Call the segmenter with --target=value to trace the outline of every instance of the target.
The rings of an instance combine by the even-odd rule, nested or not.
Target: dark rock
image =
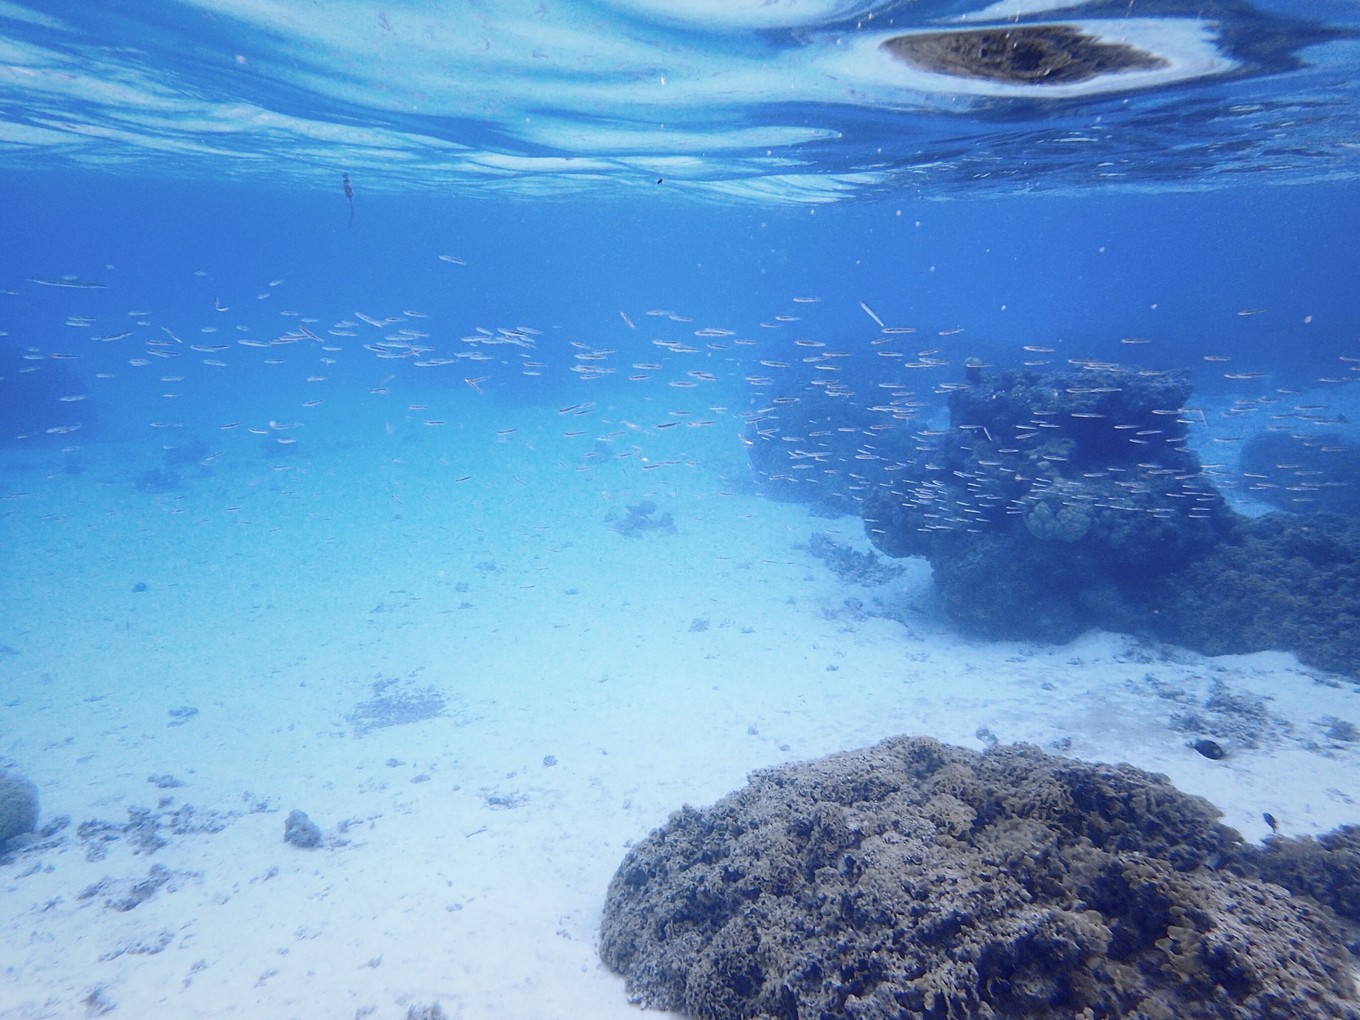
[[[32,782],[18,772],[10,771],[0,771],[0,849],[17,837],[33,832],[37,825],[39,814],[38,791]]]
[[[320,845],[322,841],[322,833],[318,826],[304,812],[294,809],[286,819],[284,841],[300,848],[314,848]]]
[[[166,726],[173,727],[180,726],[185,724],[198,715],[199,709],[192,706],[184,706],[167,711],[172,720]]]
[[[1000,746],[980,754],[922,738],[897,737],[867,749],[755,773],[747,786],[704,810],[686,807],[628,853],[609,887],[601,933],[601,958],[626,978],[630,997],[647,1007],[677,1010],[698,1018],[865,1020],[909,1017],[1024,1020],[1068,1016],[1259,1020],[1264,1017],[1360,1019],[1350,960],[1340,947],[1349,928],[1328,908],[1260,880],[1238,834],[1220,824],[1213,806],[1133,767],[1089,764],[1053,757],[1027,746]]]
[[[1204,738],[1195,741],[1192,746],[1198,753],[1207,758],[1213,760],[1220,760],[1226,757],[1227,753],[1222,746],[1215,741],[1210,739]]]
[[[117,1008],[115,1003],[109,997],[105,988],[97,987],[91,990],[81,1001],[85,1008],[87,1016],[100,1016],[109,1014]]]

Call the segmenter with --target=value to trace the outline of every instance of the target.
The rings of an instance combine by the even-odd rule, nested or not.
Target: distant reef
[[[1335,515],[1243,517],[1230,509],[1187,444],[1189,380],[1183,372],[1151,372],[1090,362],[1065,372],[1006,371],[993,374],[975,366],[949,396],[950,427],[920,445],[893,482],[877,486],[860,503],[869,539],[887,555],[927,557],[945,611],[962,630],[990,638],[1065,641],[1094,626],[1171,641],[1211,654],[1287,649],[1309,665],[1360,676],[1360,526]]]
[[[1351,515],[1360,514],[1360,447],[1352,437],[1340,431],[1297,433],[1279,428],[1273,428],[1250,437],[1243,445],[1240,467],[1244,477],[1252,479],[1251,494],[1258,499],[1286,511],[1320,511]],[[1349,425],[1341,414],[1323,421],[1339,426]]]
[[[98,436],[97,400],[87,398],[88,383],[65,361],[37,355],[35,351],[7,341],[0,344],[0,449],[15,443],[27,448],[36,445],[67,445],[74,441],[87,442]]]
[[[810,383],[789,385],[760,410],[748,415],[744,438],[749,462],[765,493],[777,499],[809,503],[816,514],[828,517],[858,514],[859,501],[870,486],[893,479],[885,467],[905,459],[916,446],[915,438],[894,427],[881,407],[867,407],[855,401],[848,390],[831,393]],[[857,384],[868,388],[877,384],[864,379]],[[903,393],[899,399],[908,400],[911,394]]]
[[[1360,840],[1355,830],[1340,830],[1316,841],[1270,838],[1261,850],[1218,821],[1217,808],[1131,766],[1082,763],[1046,754],[1029,745],[998,746],[981,753],[903,735],[868,748],[755,772],[746,786],[705,809],[684,808],[627,853],[608,889],[601,934],[601,958],[626,979],[630,997],[644,1006],[675,1010],[703,1020],[886,1020],[890,1018],[1047,1020],[1054,1017],[1124,1017],[1157,1020],[1360,1019],[1354,976]]]

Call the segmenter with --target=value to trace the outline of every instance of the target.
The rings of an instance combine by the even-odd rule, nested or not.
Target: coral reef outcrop
[[[1260,879],[1236,832],[1217,823],[1213,806],[1129,765],[1080,764],[1019,744],[977,753],[918,737],[897,737],[865,749],[756,772],[746,786],[703,810],[686,807],[629,852],[610,884],[602,927],[601,958],[626,978],[630,996],[645,1006],[678,1010],[697,1018],[780,1020],[857,1018],[973,1018],[1134,1017],[1150,1020],[1360,1017],[1347,943],[1352,930],[1326,906]]]
[[[1190,386],[1185,373],[1144,371],[1087,362],[1057,374],[1011,371],[991,375],[977,369],[949,396],[950,427],[932,435],[891,486],[879,486],[861,504],[867,534],[887,555],[928,557],[945,612],[962,628],[985,637],[1063,641],[1096,626],[1180,643],[1210,654],[1284,648],[1323,668],[1360,675],[1360,530],[1340,517],[1297,519],[1276,515],[1252,521],[1231,511],[1187,444]]]

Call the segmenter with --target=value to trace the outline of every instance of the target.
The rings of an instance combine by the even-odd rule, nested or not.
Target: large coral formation
[[[1302,517],[1284,514],[1271,514],[1255,519],[1239,518],[1220,542],[1156,586],[1154,628],[1161,637],[1214,655],[1281,647],[1295,651],[1303,661],[1326,669],[1360,675],[1360,521],[1327,513]]]
[[[1360,674],[1360,531],[1337,517],[1298,522],[1277,515],[1252,522],[1231,512],[1187,445],[1189,383],[1184,374],[1137,371],[1090,363],[1062,373],[1003,372],[994,377],[976,371],[950,398],[950,429],[933,437],[891,487],[881,487],[862,504],[868,536],[885,554],[928,557],[945,611],[962,627],[986,637],[1067,640],[1092,626],[1123,630],[1178,642],[1212,654],[1282,648],[1295,651],[1305,663]]]
[[[640,1003],[703,1018],[936,1018],[1136,1017],[1252,1020],[1360,1017],[1345,941],[1349,929],[1327,907],[1260,880],[1236,833],[1217,823],[1214,807],[1130,766],[1091,765],[1053,757],[1027,746],[998,747],[982,755],[924,738],[896,737],[871,748],[754,773],[748,785],[704,811],[686,807],[627,854],[609,887],[600,952]]]
[[[1268,837],[1264,849],[1254,854],[1254,864],[1263,878],[1322,903],[1353,924],[1360,924],[1360,826],[1347,825],[1317,837]]]
[[[864,502],[863,512],[870,539],[889,555],[929,557],[945,608],[956,621],[985,636],[1065,640],[1096,624],[1125,629],[1141,617],[1146,586],[1193,554],[1211,546],[1231,523],[1231,515],[1186,445],[1185,405],[1191,388],[1181,373],[1145,373],[1093,363],[1065,373],[1004,372],[993,378],[978,372],[950,397],[950,429],[932,440],[892,489],[881,488]]]

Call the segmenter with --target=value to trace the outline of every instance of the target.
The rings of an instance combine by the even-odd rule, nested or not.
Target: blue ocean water
[[[544,661],[560,654],[530,623],[552,619],[578,593],[638,585],[638,597],[604,633],[697,570],[654,544],[636,575],[589,572],[599,536],[558,541],[577,522],[618,524],[633,504],[648,531],[672,505],[701,506],[711,542],[761,548],[714,508],[736,493],[818,507],[898,468],[890,440],[940,428],[968,367],[1055,369],[1094,363],[1190,374],[1192,444],[1228,498],[1246,514],[1267,509],[1238,459],[1241,443],[1271,428],[1339,437],[1336,458],[1355,458],[1360,332],[1360,5],[1263,2],[887,0],[400,2],[244,0],[111,0],[67,6],[0,0],[0,497],[2,645],[16,703],[52,675],[74,704],[107,693],[93,678],[106,666],[130,703],[163,685],[173,707],[223,698],[270,717],[252,685],[295,655],[365,657],[364,628],[424,582],[455,606],[509,569],[516,583],[474,628],[438,634],[486,671],[521,640],[542,640]],[[1142,66],[1042,75],[1026,56],[960,71],[1005,32],[1060,25],[1143,55]],[[892,56],[886,41],[954,32],[949,67]],[[60,745],[68,716],[41,738],[0,727],[0,757],[38,770],[37,744]],[[868,481],[821,434],[883,427],[862,454]],[[363,678],[415,675],[388,647]],[[51,780],[77,813],[81,773],[74,764]],[[839,504],[842,540],[865,543],[852,505]],[[162,767],[133,751],[107,775]],[[440,549],[457,548],[464,561],[444,576]],[[482,538],[514,520],[514,541]],[[531,546],[535,529],[556,535],[550,549]],[[794,454],[772,469],[762,448]],[[708,618],[677,606],[684,627]],[[329,708],[340,719],[363,692]],[[86,614],[64,624],[51,605]]]
[[[1360,311],[1353,300],[1355,188],[1346,182],[1151,194],[1104,193],[932,202],[875,199],[820,207],[727,205],[656,192],[523,202],[440,193],[368,193],[358,176],[353,228],[336,174],[319,194],[198,180],[152,182],[64,169],[44,175],[25,168],[13,174],[3,230],[11,252],[6,300],[9,442],[36,447],[68,423],[129,432],[159,396],[155,370],[137,373],[126,364],[148,343],[166,344],[194,402],[193,416],[239,418],[264,391],[279,392],[281,411],[318,362],[294,357],[288,371],[272,373],[239,340],[273,341],[289,331],[288,310],[312,322],[304,347],[341,346],[330,382],[370,382],[374,366],[362,343],[389,335],[352,319],[356,310],[429,333],[430,358],[467,354],[461,338],[481,328],[531,326],[547,336],[474,370],[465,360],[421,372],[415,355],[386,366],[415,385],[433,385],[461,399],[462,379],[492,373],[485,388],[511,399],[551,401],[586,395],[573,375],[573,341],[615,350],[601,387],[626,396],[630,359],[651,362],[648,310],[673,311],[695,321],[693,330],[661,317],[672,338],[691,340],[695,328],[727,329],[755,346],[704,353],[704,363],[734,387],[732,415],[759,401],[740,381],[760,355],[789,357],[794,331],[849,350],[844,370],[876,371],[867,305],[888,326],[915,330],[895,344],[908,355],[937,348],[940,363],[918,389],[954,379],[968,356],[1009,364],[1026,360],[1025,345],[1053,346],[1058,358],[1102,358],[1156,367],[1189,367],[1200,390],[1258,395],[1270,389],[1254,379],[1232,386],[1227,369],[1258,373],[1272,386],[1308,387],[1347,371],[1360,331]],[[29,380],[15,374],[22,352],[38,355]],[[41,381],[59,370],[68,377],[46,394]],[[64,407],[51,398],[83,394],[90,400]],[[93,287],[42,286],[71,276]],[[205,338],[226,351],[192,350]],[[65,323],[70,316],[90,318],[87,329]],[[519,361],[542,362],[527,376]]]
[[[616,344],[642,339],[620,317],[676,308],[707,325],[748,334],[807,295],[798,327],[844,344],[875,325],[857,307],[864,301],[889,325],[948,336],[940,362],[1006,358],[1028,342],[1078,357],[1140,357],[1193,367],[1205,387],[1221,385],[1205,353],[1298,383],[1327,374],[1354,343],[1354,111],[1351,24],[1299,22],[1282,9],[1228,5],[1209,14],[1169,5],[1082,4],[1081,12],[1135,38],[1145,29],[1209,52],[1185,58],[1187,82],[1050,95],[1086,86],[981,83],[860,60],[828,67],[829,54],[912,28],[1038,18],[1042,9],[764,5],[663,10],[640,4],[371,11],[341,5],[300,13],[265,4],[220,8],[102,4],[55,18],[19,4],[4,10],[12,70],[5,96],[12,200],[5,207],[8,346],[55,354],[52,325],[66,315],[94,317],[89,336],[130,335],[102,346],[63,327],[59,338],[83,344],[77,376],[177,327],[189,335],[217,326],[230,342],[227,373],[255,372],[231,331],[270,333],[280,304],[328,325],[370,306],[387,318],[415,306],[446,335],[516,324],[548,324],[561,339]],[[89,386],[90,405],[52,409],[6,430],[26,434],[99,414],[111,426],[141,384],[126,372],[113,386]],[[534,383],[502,370],[491,385],[507,392],[563,387],[561,342],[541,345],[546,368]],[[98,290],[35,285],[74,275]],[[749,350],[729,354],[720,376],[735,376]],[[1147,350],[1117,346],[1128,336],[1148,339]],[[613,48],[592,52],[602,25]],[[126,314],[152,303],[142,326]],[[352,181],[353,220],[341,179]],[[212,375],[196,366],[189,387]]]

